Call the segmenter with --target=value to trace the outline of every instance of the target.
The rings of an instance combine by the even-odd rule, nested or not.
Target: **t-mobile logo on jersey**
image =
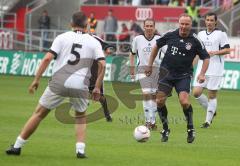
[[[176,55],[178,51],[178,48],[173,46],[171,48],[172,55]]]

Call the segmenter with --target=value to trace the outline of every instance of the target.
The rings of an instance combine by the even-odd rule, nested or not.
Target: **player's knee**
[[[36,108],[36,112],[35,110],[34,115],[38,117],[40,119],[44,119],[47,115],[49,112],[49,110],[43,107],[39,106]]]
[[[195,98],[199,98],[201,95],[201,93],[194,93],[193,91],[193,95]]]
[[[101,95],[100,99],[99,100],[100,104],[101,103],[105,102],[106,99],[104,95]]]
[[[209,91],[208,94],[209,99],[213,99],[217,98],[217,91]]]
[[[156,101],[158,107],[163,107],[165,104],[165,99],[163,98],[157,98]]]
[[[200,96],[201,96],[202,92],[196,89],[193,89],[193,95],[196,99],[197,98]]]
[[[190,104],[188,100],[189,99],[183,98],[179,100],[182,107],[183,108],[188,108]]]
[[[75,111],[75,116],[84,116],[85,115],[85,111],[83,112],[81,112]]]
[[[75,111],[75,123],[80,124],[86,124],[86,115],[85,111],[83,112],[79,112]]]

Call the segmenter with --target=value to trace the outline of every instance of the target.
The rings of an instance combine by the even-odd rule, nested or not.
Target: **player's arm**
[[[193,68],[198,62],[199,58],[199,57],[200,56],[196,55],[192,63]]]
[[[215,51],[208,52],[210,56],[219,55],[217,56],[222,56],[230,53],[230,47],[227,35],[225,32],[223,32],[221,33],[220,42],[220,49]]]
[[[100,90],[103,82],[105,71],[106,61],[105,63],[105,58],[100,58],[102,59],[98,59],[98,76],[95,84],[95,88],[93,89],[92,96],[93,100],[98,101],[100,98]]]
[[[150,66],[152,66],[155,59],[158,54],[159,48],[157,45],[155,45],[152,50],[151,53],[148,64]]]
[[[199,38],[194,36],[196,40],[196,54],[198,55],[199,59],[203,60],[203,62],[201,70],[198,76],[197,75],[197,80],[199,83],[203,83],[205,80],[205,74],[207,70],[208,69],[210,56],[205,47],[203,43]]]
[[[135,58],[133,53],[131,51],[129,54],[130,68],[130,75],[132,79],[134,79],[135,71],[135,65],[134,61],[135,63]]]
[[[214,55],[222,56],[230,53],[230,48],[223,48],[225,49],[221,49],[217,51],[210,51],[208,52],[210,56],[216,56]]]
[[[98,60],[98,75],[95,86],[96,87],[100,89],[102,84],[105,72],[105,68],[106,64],[105,59],[100,59],[102,60]]]
[[[201,70],[198,76],[197,75],[197,80],[199,83],[203,83],[205,80],[205,74],[207,70],[209,65],[209,61],[210,57],[202,42],[198,40],[197,43],[197,53],[200,59],[204,61],[203,62]]]
[[[205,80],[205,74],[208,68],[209,64],[209,58],[207,58],[203,60],[203,62],[202,67],[200,73],[197,78],[197,79],[199,83],[203,83]]]
[[[149,59],[148,66],[146,68],[145,72],[146,76],[150,76],[152,72],[152,66],[155,59],[158,53],[159,49],[159,48],[156,44],[152,49],[152,51]]]
[[[97,60],[98,64],[98,72],[97,70],[98,75],[95,83],[95,86],[92,92],[92,99],[96,101],[100,101],[99,100],[101,96],[100,91],[102,85],[105,72],[105,67],[106,65],[105,58],[102,48],[103,50],[101,43],[99,42],[95,42],[95,45],[93,46],[95,53],[95,58],[93,59]]]
[[[38,85],[39,87],[39,82],[42,75],[45,71],[48,66],[53,58],[54,58],[54,54],[50,52],[47,52],[45,56],[41,62],[36,74],[34,79],[30,86],[29,87],[29,93],[33,94],[36,89],[37,91]]]
[[[137,37],[133,38],[133,39],[131,47],[131,50],[129,54],[130,68],[130,75],[131,79],[134,79],[135,77],[135,55],[137,51],[137,38],[139,37]]]

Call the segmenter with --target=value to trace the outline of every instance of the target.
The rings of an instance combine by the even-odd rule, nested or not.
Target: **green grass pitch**
[[[75,157],[75,133],[73,124],[63,124],[56,120],[54,110],[50,113],[24,147],[21,156],[8,156],[4,153],[7,147],[14,142],[21,129],[26,121],[31,115],[47,83],[48,79],[44,78],[37,92],[33,95],[28,94],[28,87],[33,78],[29,77],[8,76],[0,75],[0,166],[28,166],[39,165],[66,166],[85,165],[122,166],[126,165],[131,166],[184,166],[240,166],[240,120],[239,116],[240,100],[239,101],[240,91],[233,91],[221,90],[218,95],[218,104],[217,115],[212,126],[208,129],[201,129],[200,126],[205,120],[205,113],[191,96],[191,100],[194,111],[194,121],[196,132],[196,138],[193,144],[186,143],[186,124],[183,118],[183,114],[177,99],[175,92],[172,97],[168,99],[167,103],[171,132],[168,143],[161,143],[159,131],[162,127],[158,123],[158,131],[151,132],[151,136],[149,141],[145,143],[138,143],[133,138],[133,132],[134,128],[143,123],[143,118],[142,103],[138,101],[136,109],[130,109],[118,100],[119,104],[118,108],[112,115],[114,119],[112,123],[108,123],[103,119],[88,124],[87,129],[86,149],[87,159],[82,160]],[[112,84],[109,82],[105,82],[105,92],[117,99],[116,95],[112,89]],[[92,104],[89,108],[88,112],[93,112],[97,104]],[[119,86],[125,86],[119,82]],[[131,85],[136,87],[136,84]],[[126,98],[128,97],[126,92]]]

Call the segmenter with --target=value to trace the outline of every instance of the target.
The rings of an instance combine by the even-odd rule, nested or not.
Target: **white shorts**
[[[209,90],[219,90],[221,89],[222,79],[224,77],[220,76],[206,76],[206,80],[202,83],[197,82],[197,75],[194,80],[193,86],[196,87],[200,87],[205,88]]]
[[[39,100],[39,104],[50,110],[55,108],[61,104],[62,102],[66,97],[65,97],[58,95],[57,95],[51,91],[49,87],[47,87],[44,92],[40,99]],[[80,112],[85,112],[87,108],[89,102],[87,98],[78,98],[68,97],[70,102],[72,105],[75,111]]]
[[[141,87],[143,93],[151,94],[155,94],[158,88],[158,69],[157,71],[153,71],[151,75],[148,77],[143,73],[138,73],[137,75],[137,79],[139,80]]]

